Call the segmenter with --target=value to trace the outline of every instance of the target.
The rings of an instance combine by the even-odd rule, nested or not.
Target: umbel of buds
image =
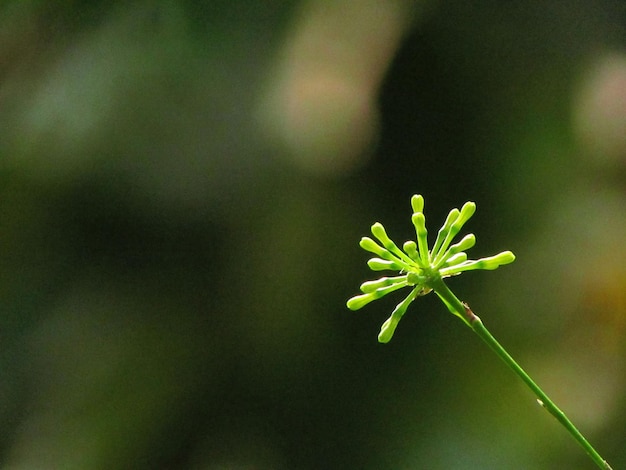
[[[494,256],[473,260],[468,259],[466,251],[475,245],[476,237],[472,234],[468,234],[455,244],[451,244],[463,226],[475,212],[477,206],[472,202],[466,202],[461,209],[451,209],[430,250],[428,243],[428,237],[423,210],[425,201],[421,195],[414,195],[411,199],[411,205],[413,210],[412,221],[416,231],[416,241],[408,241],[403,244],[401,249],[390,239],[381,223],[375,223],[370,229],[376,241],[368,237],[361,238],[360,245],[363,249],[377,256],[368,261],[368,265],[372,271],[397,271],[398,275],[365,282],[360,287],[362,294],[353,297],[347,301],[347,307],[352,310],[357,310],[389,293],[405,287],[412,289],[404,300],[398,304],[381,328],[378,339],[382,344],[390,341],[398,323],[411,303],[418,297],[435,291],[451,311],[469,325],[469,320],[450,304],[444,290],[449,292],[442,279],[472,270],[492,270],[514,261],[515,257],[511,251],[505,251]]]

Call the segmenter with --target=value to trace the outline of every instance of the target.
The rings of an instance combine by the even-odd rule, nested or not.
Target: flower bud
[[[371,232],[385,247],[389,243],[393,243],[388,236],[384,227],[381,223],[377,222],[371,226]]]
[[[473,270],[496,270],[499,266],[511,263],[515,260],[515,255],[508,250],[497,255],[476,260],[471,260],[463,262],[463,263],[444,268],[440,270],[441,273],[444,277],[460,273],[461,272]]]
[[[382,253],[387,251],[376,243],[375,241],[368,237],[363,237],[359,243],[360,247],[365,250],[383,257]]]
[[[376,271],[391,270],[398,271],[403,270],[404,266],[394,261],[379,259],[381,258],[371,258],[367,263],[371,270]]]
[[[424,198],[420,195],[413,195],[411,199],[411,204],[413,211],[413,213],[418,213],[423,212],[424,204]]]
[[[429,259],[429,254],[427,238],[427,230],[425,224],[425,218],[424,214],[420,212],[412,215],[412,221],[415,227],[416,231],[420,258],[424,264],[428,264],[430,260]]]
[[[435,260],[438,256],[440,251],[445,251],[449,245],[449,241],[444,245],[445,240],[448,238],[448,234],[452,225],[458,218],[460,213],[458,209],[454,208],[449,213],[446,219],[444,225],[440,229],[437,236],[436,240],[431,251],[431,259]]]
[[[360,242],[360,246],[365,250],[375,254],[386,260],[396,262],[400,261],[397,256],[396,256],[391,253],[386,249],[377,244],[375,241],[368,237],[363,237]]]
[[[442,267],[448,267],[457,265],[466,261],[468,257],[466,253],[464,252],[460,252],[450,257],[443,263]]]
[[[458,218],[455,224],[459,224],[462,226],[466,222],[472,217],[476,210],[476,205],[474,202],[468,201],[462,207]]]
[[[516,258],[514,254],[510,251],[506,251],[498,254],[492,257],[493,261],[498,263],[498,266],[509,264],[513,262]]]
[[[402,282],[406,282],[407,277],[405,274],[404,276],[390,277],[383,277],[379,279],[365,282],[360,286],[360,290],[364,293],[370,293],[382,288],[383,288]]]
[[[459,232],[465,223],[469,220],[476,210],[476,205],[472,202],[466,202],[463,206],[456,219],[450,227],[442,244],[439,250],[435,255],[434,260],[436,264],[441,262],[448,247],[454,238]]]
[[[468,234],[461,241],[449,247],[448,253],[451,255],[467,250],[473,247],[476,242],[476,238],[474,234]]]
[[[467,234],[461,241],[456,244],[452,245],[444,254],[440,256],[435,265],[436,270],[437,269],[459,263],[466,260],[467,256],[463,259],[457,258],[453,255],[455,255],[474,246],[476,242],[476,237],[472,234]],[[451,261],[451,258],[455,258],[455,262]]]
[[[418,288],[414,288],[406,298],[396,306],[391,315],[384,323],[381,328],[378,338],[379,342],[386,343],[390,341],[395,331],[397,325],[411,303],[422,290]]]
[[[349,309],[354,311],[359,309],[363,307],[374,300],[376,300],[376,297],[370,293],[364,294],[355,296],[349,299],[346,304]]]
[[[385,249],[399,260],[403,261],[405,263],[412,264],[413,262],[409,256],[405,253],[400,250],[397,246],[388,236],[385,230],[383,225],[379,223],[372,224],[371,230],[372,234],[381,242]],[[390,258],[386,258],[382,255],[380,256],[386,259],[392,259]]]
[[[387,319],[383,324],[381,328],[380,332],[378,336],[378,341],[381,343],[388,343],[392,338],[396,328],[399,322],[400,318],[396,318],[393,315]]]
[[[459,215],[455,221],[452,225],[450,230],[452,239],[459,232],[462,227],[473,215],[475,213],[476,207],[475,203],[471,202],[466,202],[461,209]]]
[[[484,258],[477,260],[475,269],[492,270],[496,270],[499,266],[511,263],[516,259],[513,253],[509,251],[507,251],[490,257]]]
[[[410,258],[417,262],[421,261],[417,250],[417,246],[415,242],[413,241],[408,241],[403,244],[403,250],[408,254]]]

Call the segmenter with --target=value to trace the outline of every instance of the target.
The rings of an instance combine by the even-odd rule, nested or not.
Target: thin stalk
[[[538,398],[539,404],[560,422],[572,436],[583,448],[597,466],[604,470],[612,470],[611,466],[601,456],[574,425],[565,414],[546,394],[500,344],[487,329],[477,315],[472,311],[468,305],[460,301],[448,287],[440,277],[431,282],[431,287],[453,312],[465,320],[468,325],[522,380]]]

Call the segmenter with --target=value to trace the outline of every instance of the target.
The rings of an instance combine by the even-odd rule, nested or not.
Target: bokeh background
[[[399,242],[412,237],[409,196],[423,193],[431,232],[437,229],[449,210],[473,199],[479,209],[466,228],[479,236],[474,258],[511,249],[518,261],[495,272],[478,272],[450,280],[450,285],[574,421],[615,469],[626,467],[626,2],[614,0],[491,2],[339,0],[140,0],[136,1],[6,0],[0,5],[0,468],[9,470],[172,469],[587,469],[595,466],[514,375],[432,295],[413,303],[390,345],[377,344],[377,331],[401,295],[383,299],[358,312],[347,311],[345,302],[371,274],[357,242],[379,220]]]

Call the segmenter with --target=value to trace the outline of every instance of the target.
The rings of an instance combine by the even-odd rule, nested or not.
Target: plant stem
[[[555,417],[584,449],[596,465],[603,470],[612,470],[612,468],[593,447],[563,412],[546,394],[500,344],[487,329],[477,315],[472,311],[468,305],[460,301],[447,286],[442,279],[438,278],[433,281],[431,286],[452,312],[464,319],[468,325],[522,380],[538,398],[539,404]]]

